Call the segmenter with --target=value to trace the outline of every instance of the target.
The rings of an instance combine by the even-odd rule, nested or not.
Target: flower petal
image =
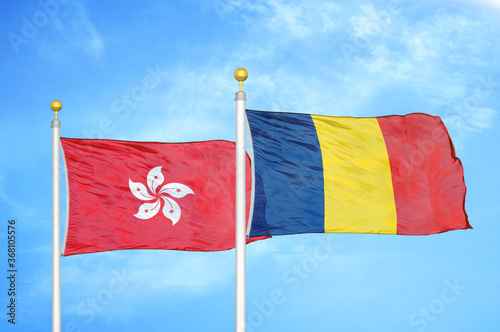
[[[161,197],[165,200],[165,205],[163,209],[163,213],[168,219],[172,220],[173,225],[175,225],[179,220],[181,216],[181,210],[178,204],[173,200],[167,197]]]
[[[134,216],[140,219],[149,219],[155,216],[158,212],[160,210],[161,204],[159,198],[156,202],[152,203],[145,203],[141,205],[137,214],[134,214]]]
[[[142,183],[138,182],[134,182],[129,179],[129,187],[134,196],[142,200],[151,200],[155,199],[154,197],[149,194],[147,188]]]
[[[155,194],[156,192],[157,187],[163,183],[164,181],[164,177],[161,171],[162,166],[159,166],[154,168],[148,173],[147,180],[148,185],[152,193]]]
[[[181,198],[188,194],[194,194],[194,193],[190,188],[185,185],[178,183],[169,183],[162,187],[162,188],[159,193],[160,194],[167,193],[176,198]]]

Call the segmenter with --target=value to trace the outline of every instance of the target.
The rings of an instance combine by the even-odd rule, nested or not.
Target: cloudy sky
[[[61,136],[169,142],[235,138],[234,93],[239,87],[233,76],[235,68],[245,67],[250,75],[244,86],[249,109],[352,116],[375,116],[423,112],[442,117],[464,166],[467,189],[466,208],[473,229],[422,237],[352,234],[322,234],[282,236],[247,246],[247,331],[456,331],[493,331],[498,325],[500,286],[498,175],[499,118],[500,100],[500,6],[494,1],[318,1],[240,0],[186,1],[7,0],[0,3],[0,66],[3,109],[0,142],[0,321],[1,331],[49,331],[51,324],[51,119],[50,101],[61,99]],[[132,250],[64,257],[62,261],[62,331],[234,331],[234,250],[214,253]],[[8,289],[6,232],[9,220],[15,219],[17,232],[16,327],[7,322]]]

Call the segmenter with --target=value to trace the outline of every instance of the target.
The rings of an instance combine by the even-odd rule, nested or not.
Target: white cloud
[[[217,1],[213,2],[216,11],[221,19],[225,19],[231,17],[235,17],[235,13],[242,15],[238,19],[242,18],[246,20],[246,24],[252,29],[263,30],[274,35],[279,35],[282,41],[293,39],[315,38],[313,36],[333,32],[341,27],[336,20],[338,13],[338,5],[332,2],[316,1],[300,1],[262,0],[257,2],[237,1],[232,1]]]
[[[446,115],[470,87],[470,71],[487,66],[492,62],[481,56],[493,48],[486,26],[464,11],[448,14],[438,11],[413,23],[411,6],[392,7],[388,5],[356,4],[349,7],[318,1],[305,4],[295,1],[284,3],[274,0],[251,3],[240,1],[227,1],[220,9],[224,19],[231,17],[241,26],[241,16],[245,21],[239,45],[228,52],[221,46],[217,46],[217,55],[206,57],[204,66],[196,70],[183,66],[168,70],[164,81],[133,109],[129,109],[128,122],[132,121],[136,130],[132,133],[121,123],[117,123],[114,138],[145,140],[177,141],[180,136],[185,140],[234,139],[234,104],[231,98],[238,85],[231,75],[238,65],[246,66],[251,76],[245,84],[248,95],[247,107],[261,109],[337,115],[365,115],[381,105],[372,104],[374,100],[396,88],[404,91],[410,103],[407,109],[393,109],[384,104],[383,112],[404,112],[409,108],[420,107],[419,111]],[[351,43],[358,53],[342,62],[338,32],[354,36],[363,36],[366,43],[363,47]],[[297,42],[305,42],[309,47],[294,52]],[[297,55],[300,59],[289,60],[282,57],[284,53]],[[457,66],[452,73],[448,65],[469,67],[461,72]],[[322,53],[329,55],[324,58],[315,58]],[[258,34],[260,43],[253,42]]]
[[[413,22],[407,12],[409,7],[404,7],[399,15],[379,15],[385,11],[370,4],[361,6],[362,15],[354,15],[351,19],[352,35],[363,38],[363,44],[356,44],[350,41],[355,51],[349,61],[353,68],[360,68],[359,72],[352,71],[345,76],[355,81],[370,80],[374,97],[391,87],[406,88],[413,94],[409,99],[415,98],[426,107],[426,111],[449,113],[460,100],[466,97],[466,91],[474,88],[478,83],[475,77],[471,80],[471,76],[484,75],[484,68],[491,65],[489,57],[500,52],[489,31],[491,22],[486,23],[465,11],[459,11],[451,13],[437,10],[431,15]],[[475,109],[473,113],[484,113],[486,118],[491,119],[494,112]],[[483,121],[478,126],[467,120],[473,128],[486,128]],[[488,101],[482,99],[477,107],[484,108]],[[379,21],[381,29],[369,28]]]
[[[142,250],[136,251],[127,250],[113,252],[67,257],[63,261],[64,288],[73,290],[73,295],[77,297],[91,296],[88,292],[108,286],[110,280],[115,279],[117,274],[121,275],[130,282],[126,282],[131,292],[138,292],[153,293],[159,291],[163,293],[184,293],[190,296],[199,296],[213,291],[230,280],[234,274],[233,268],[234,264],[234,251],[230,252],[200,253],[170,251],[164,250]],[[91,275],[81,272],[88,270],[91,265],[95,273]],[[141,277],[147,275],[147,280]],[[84,283],[85,287],[81,287]]]
[[[58,36],[53,36],[50,40],[42,39],[38,41],[39,50],[41,55],[54,58],[60,58],[66,56],[73,51],[84,52],[93,58],[97,58],[101,57],[105,49],[105,45],[104,38],[92,21],[83,1],[73,1],[62,8],[58,14],[53,19],[53,24]]]
[[[391,24],[391,18],[394,14],[389,13],[387,10],[377,10],[372,3],[360,6],[363,13],[363,16],[353,16],[350,20],[353,30],[353,35],[357,37],[364,38],[369,38],[374,36],[378,36],[387,26]]]
[[[92,324],[93,316],[107,320],[115,317],[121,320],[132,319],[135,315],[136,307],[142,305],[156,303],[165,307],[178,305],[167,300],[173,298],[185,301],[192,301],[216,293],[230,284],[234,284],[234,251],[205,253],[182,252],[162,250],[126,250],[88,255],[80,255],[63,258],[62,263],[62,291],[64,306],[64,314],[76,320],[80,324]]]
[[[82,2],[73,2],[75,9],[74,13],[69,17],[69,21],[63,23],[63,29],[61,32],[65,33],[70,32],[72,42],[75,48],[83,50],[95,57],[99,57],[102,53],[104,49],[104,40],[101,34],[97,30],[91,20],[88,12]]]
[[[472,134],[491,128],[496,116],[498,112],[490,108],[486,107],[467,106],[463,108],[463,105],[458,105],[452,113],[444,115],[442,119],[449,131],[456,148],[459,150],[463,149],[467,137]]]
[[[165,253],[147,253],[139,255],[133,259],[131,263],[138,268],[136,274],[138,279],[142,274],[159,276],[148,282],[146,287],[152,291],[158,291],[177,292],[186,294],[190,296],[198,296],[202,294],[213,292],[219,287],[231,282],[234,272],[234,251],[230,252],[216,253],[207,254],[205,253],[178,253],[174,254],[175,258],[169,261],[165,261],[165,256],[172,256]]]
[[[469,109],[467,113],[464,114],[465,119],[474,127],[480,129],[490,128],[496,113],[493,109],[485,107],[474,107]]]
[[[479,5],[487,7],[488,9],[492,9],[498,12],[500,12],[500,1],[498,0],[454,0],[455,2],[464,3],[472,5]]]
[[[9,218],[28,217],[32,217],[36,215],[36,210],[32,206],[30,202],[19,201],[8,192],[4,188],[4,182],[2,174],[0,174],[0,201],[3,201],[12,210],[8,212],[4,209],[2,209],[4,213],[12,213],[9,215],[5,216]]]
[[[234,121],[234,106],[233,97],[238,85],[232,76],[234,69],[228,69],[227,65],[222,66],[208,66],[202,71],[185,68],[178,68],[164,73],[165,83],[157,88],[149,92],[147,99],[138,105],[131,114],[137,127],[142,129],[136,131],[133,138],[139,140],[149,140],[178,141],[179,137],[187,141],[191,141],[211,139],[227,139],[234,135],[234,129],[227,126],[227,119]],[[130,138],[128,131],[126,135]]]
[[[413,56],[415,60],[420,61],[426,60],[428,58],[437,56],[437,54],[433,49],[433,41],[428,38],[427,38],[423,40],[417,36],[414,40],[414,41],[413,45],[409,44],[410,48],[413,46]]]

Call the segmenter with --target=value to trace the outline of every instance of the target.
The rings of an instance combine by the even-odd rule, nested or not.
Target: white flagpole
[[[236,270],[236,332],[246,332],[246,266],[246,255],[245,251],[246,247],[246,168],[245,135],[245,108],[246,94],[242,89],[243,82],[248,76],[247,70],[239,67],[235,72],[234,76],[239,82],[241,90],[235,93],[236,109],[236,231],[235,229]]]
[[[62,109],[61,101],[55,100],[51,104],[51,108],[55,113],[55,119],[51,122],[52,134],[52,332],[61,332],[61,277],[60,232],[60,126],[60,122],[57,118],[58,112]]]

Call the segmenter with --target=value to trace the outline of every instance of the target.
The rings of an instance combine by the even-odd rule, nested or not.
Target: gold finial
[[[235,72],[234,75],[235,79],[239,81],[240,87],[240,91],[242,91],[242,87],[243,83],[247,78],[248,77],[248,73],[246,69],[242,68],[238,68]]]
[[[57,121],[57,117],[58,113],[62,108],[62,103],[58,100],[53,100],[50,105],[51,109],[55,112],[55,118]]]

